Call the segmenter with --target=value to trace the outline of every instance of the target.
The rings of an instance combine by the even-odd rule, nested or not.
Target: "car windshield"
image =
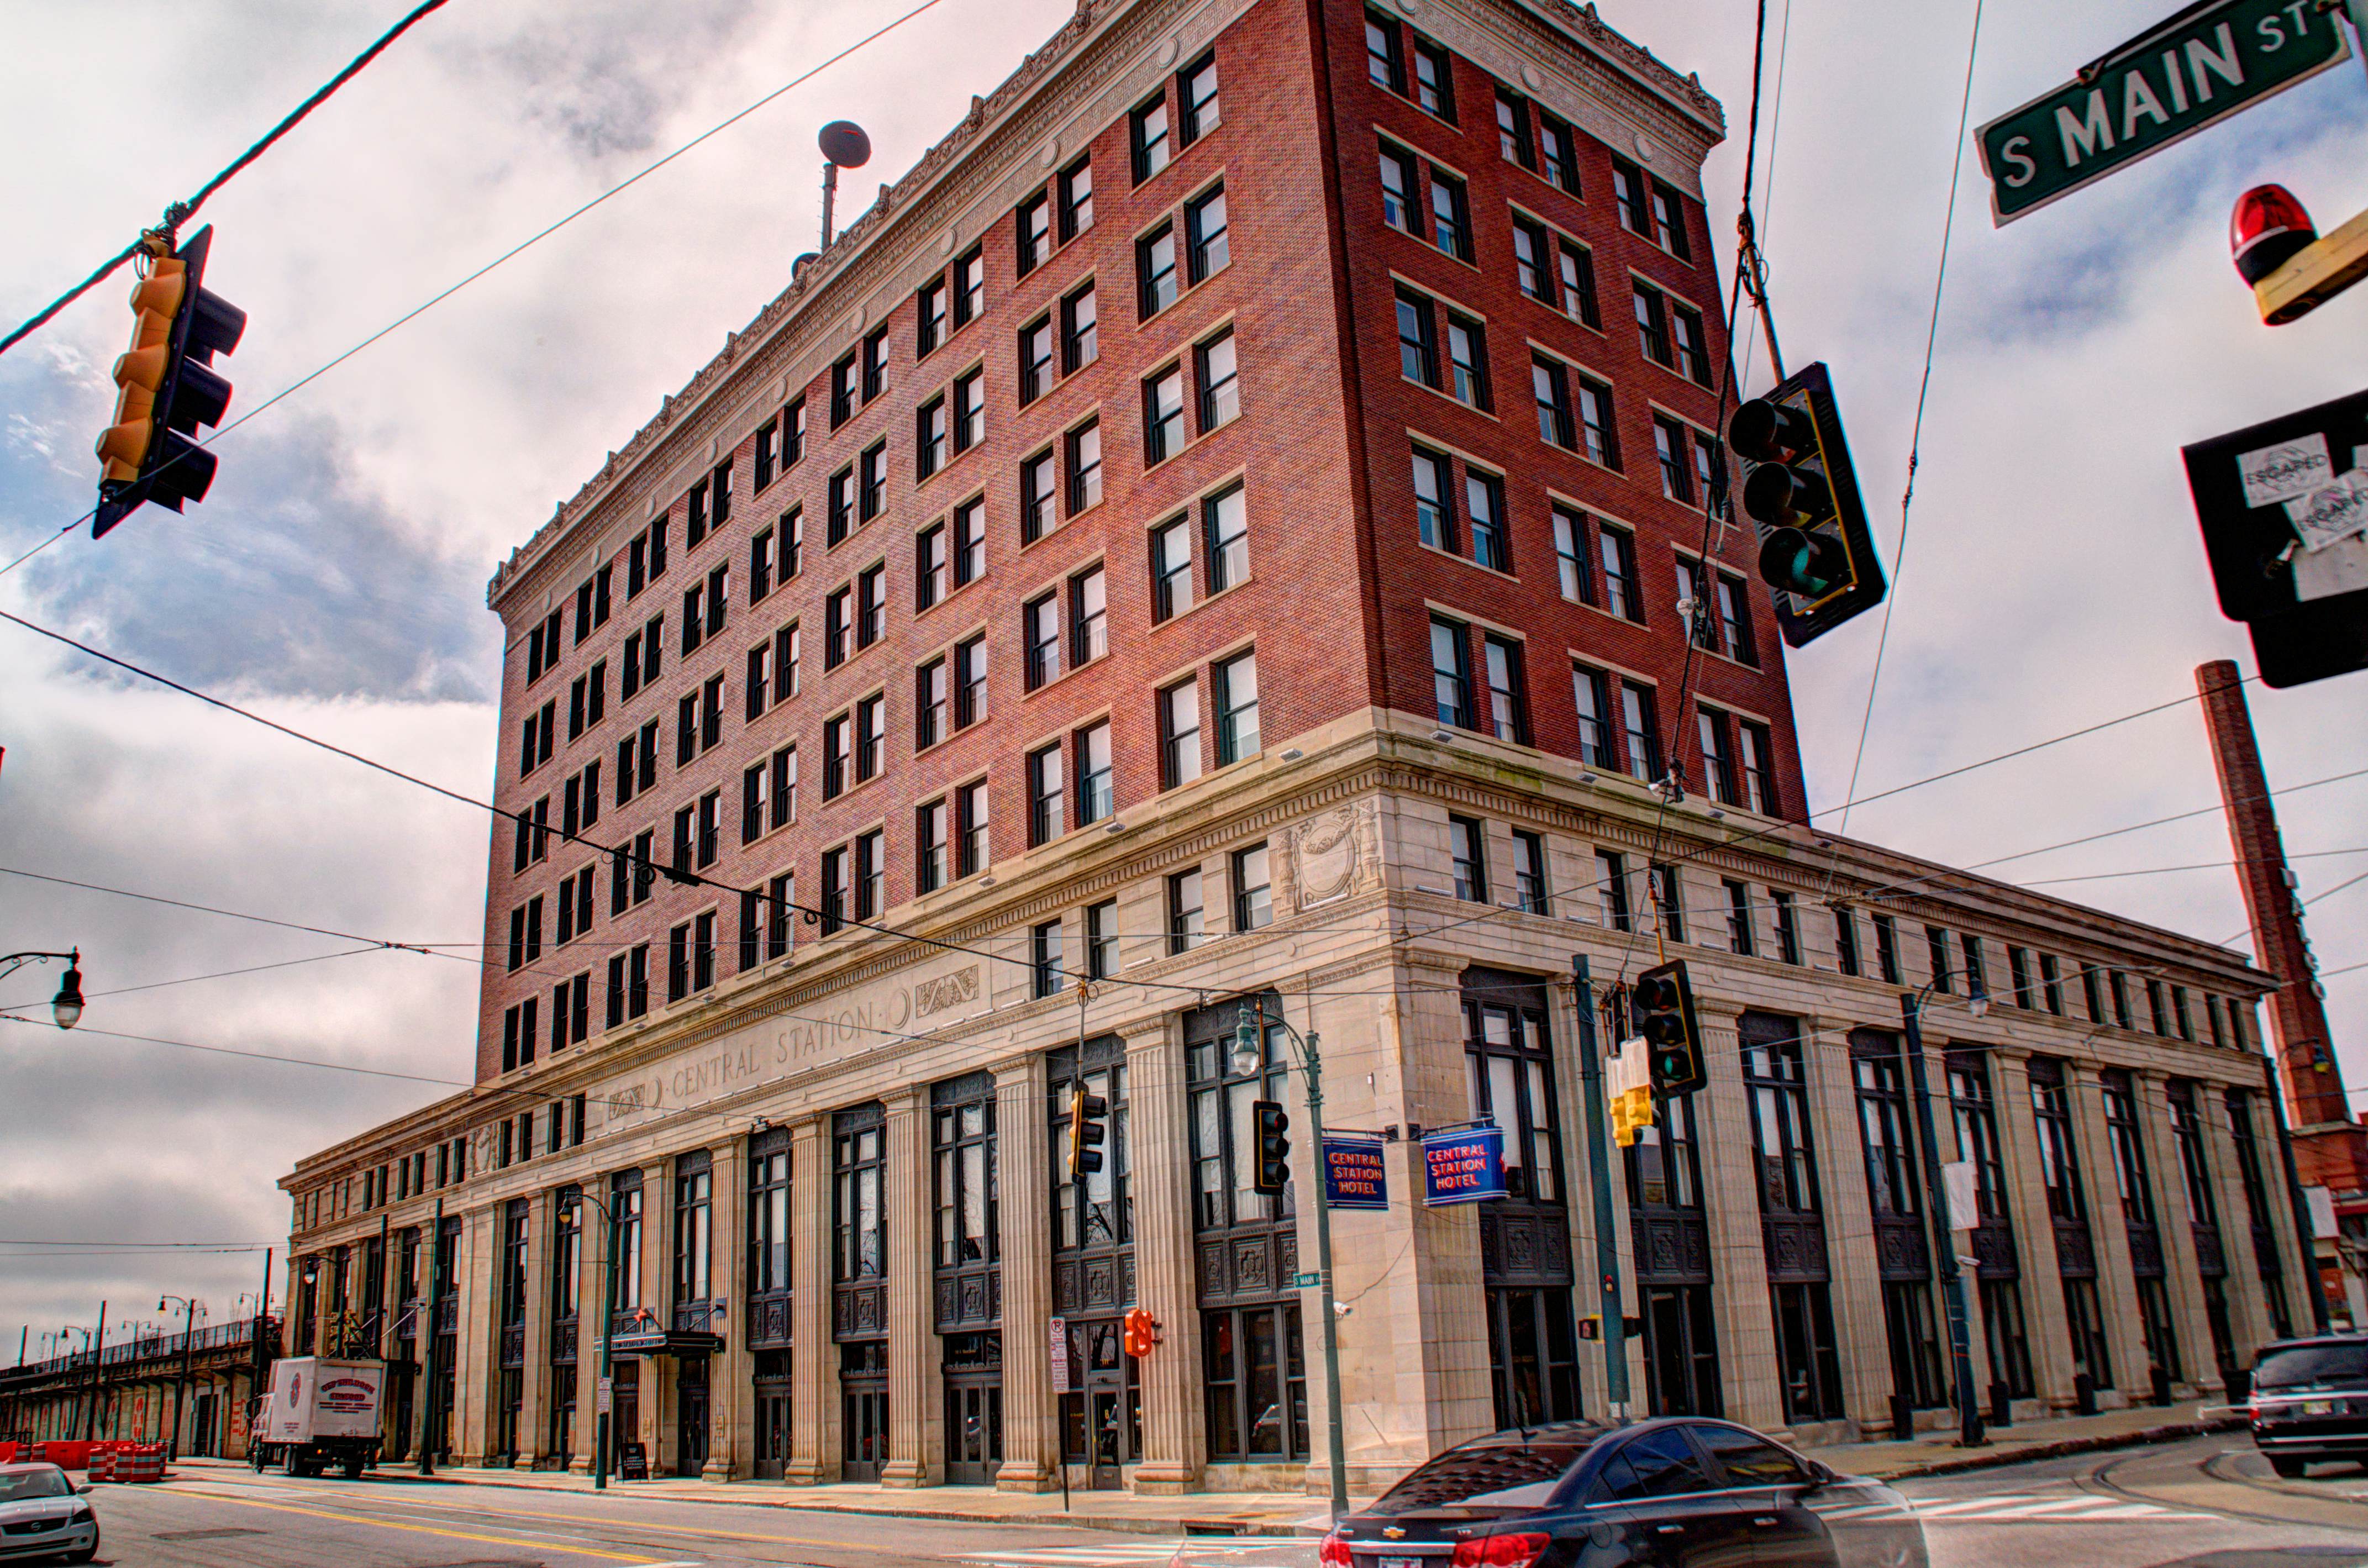
[[[53,1468],[0,1473],[0,1505],[35,1499],[70,1495],[72,1490],[63,1471]]]
[[[1588,1451],[1588,1445],[1543,1441],[1531,1444],[1495,1443],[1453,1449],[1434,1458],[1383,1495],[1367,1512],[1373,1515],[1395,1515],[1445,1508],[1510,1510],[1545,1506],[1555,1486]]]
[[[2265,1391],[2318,1386],[2368,1386],[2368,1342],[2354,1343],[2304,1345],[2271,1351],[2264,1357],[2255,1370],[2254,1388]]]

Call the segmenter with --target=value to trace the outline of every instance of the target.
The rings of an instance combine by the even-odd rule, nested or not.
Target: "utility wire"
[[[165,210],[161,228],[166,238],[193,215],[208,198],[253,162],[425,16],[445,4],[447,0],[425,0],[252,146],[206,183],[188,200],[173,203]],[[144,243],[136,242],[101,266],[79,284],[0,340],[0,354],[7,350],[142,251]]]
[[[1984,2],[1975,0],[1965,68],[1959,122],[1952,143],[1952,171],[1918,400],[1912,426],[1898,542],[1895,550],[1891,592],[1887,594],[1847,796],[1856,795],[1894,608],[1902,592],[1913,494],[1920,453],[1920,436],[1930,382],[1957,199],[1964,160],[1964,146]],[[1847,832],[1849,806],[1846,802],[1839,829]]]
[[[343,957],[388,950],[387,945],[372,942],[365,946],[237,969],[216,971],[108,990],[85,992],[85,1001],[90,1000],[303,965]],[[42,1005],[38,1001],[29,999],[19,1004],[0,1004],[0,1011]]]
[[[8,867],[0,867],[0,875],[15,876],[42,882],[117,896],[345,940],[370,943],[380,948],[424,952],[431,946],[450,945],[406,943],[283,920],[279,918],[216,907],[162,896],[57,877]]]
[[[74,1031],[76,1038],[93,1035],[142,1043],[168,1046],[211,1053],[460,1088],[473,1087],[472,1083],[364,1067],[308,1058],[285,1056],[83,1027]],[[0,1012],[0,1021],[34,1026],[46,1029],[56,1027],[49,1020],[28,1017],[15,1013]]]

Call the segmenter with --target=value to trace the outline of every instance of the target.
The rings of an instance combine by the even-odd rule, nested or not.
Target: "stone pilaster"
[[[1163,1344],[1141,1365],[1144,1448],[1132,1484],[1138,1494],[1176,1494],[1198,1489],[1204,1442],[1196,1290],[1192,1251],[1192,1163],[1186,1122],[1186,1066],[1178,1015],[1165,1013],[1125,1028],[1129,1089],[1130,1164],[1134,1197],[1138,1303],[1158,1322]],[[1294,1128],[1306,1128],[1300,1140],[1313,1150],[1317,1131],[1304,1107],[1304,1078],[1293,1073],[1291,1108]],[[1307,1390],[1311,1414],[1325,1408],[1321,1363],[1309,1356]],[[1297,1183],[1302,1236],[1314,1236],[1312,1193],[1304,1181]],[[1312,1349],[1321,1326],[1311,1323],[1304,1340]]]
[[[1712,1256],[1713,1294],[1726,1416],[1765,1431],[1784,1426],[1782,1380],[1768,1281],[1752,1123],[1741,1075],[1739,1013],[1704,1007],[1697,998],[1709,1083],[1694,1096],[1701,1150],[1708,1244]]]
[[[662,1327],[671,1327],[673,1319],[673,1277],[675,1171],[671,1159],[650,1162],[643,1167],[642,1300]],[[639,1375],[639,1432],[630,1439],[643,1442],[653,1477],[674,1473],[677,1430],[676,1362],[671,1357],[643,1357]]]
[[[2197,1085],[2198,1115],[2204,1133],[2207,1160],[2211,1169],[2226,1275],[2223,1285],[2228,1304],[2233,1347],[2237,1365],[2250,1367],[2260,1346],[2276,1338],[2255,1253],[2248,1203],[2230,1124],[2226,1085],[2207,1082]]]
[[[467,1466],[483,1466],[488,1454],[491,1401],[497,1396],[496,1297],[495,1269],[499,1214],[497,1206],[486,1205],[469,1210],[459,1242],[456,1366],[453,1422],[457,1429],[449,1435],[455,1462]]]
[[[909,1488],[932,1484],[942,1480],[942,1447],[931,1439],[942,1424],[941,1357],[931,1312],[932,1209],[929,1098],[927,1085],[917,1085],[884,1098],[887,1164],[883,1199],[888,1330],[890,1452],[880,1476],[882,1486]]]
[[[724,1310],[713,1324],[724,1340],[710,1369],[709,1402],[710,1422],[709,1455],[702,1474],[705,1480],[719,1482],[748,1478],[753,1472],[755,1423],[754,1352],[747,1347],[752,1325],[747,1320],[748,1196],[748,1140],[745,1131],[721,1142],[712,1150],[712,1288]]]
[[[2215,1397],[2222,1387],[2208,1316],[2205,1310],[2192,1230],[2194,1217],[2174,1132],[2169,1122],[2167,1080],[2161,1074],[2147,1072],[2133,1074],[2146,1160],[2154,1187],[2166,1273],[2166,1287],[2178,1339],[2182,1375],[2174,1398]]]
[[[2141,1403],[2147,1396],[2149,1366],[2128,1242],[2127,1225],[2117,1185],[2097,1068],[2088,1063],[2066,1062],[2065,1077],[2098,1272],[2097,1286],[2104,1329],[2112,1362],[2112,1388],[2122,1395],[2121,1403]]]
[[[2019,1280],[2035,1395],[2055,1412],[2071,1409],[2075,1397],[2069,1335],[2052,1219],[2039,1161],[2026,1052],[1992,1050],[1988,1054],[2007,1199],[2018,1255]]]
[[[1853,1135],[1859,1125],[1853,1064],[1843,1022],[1821,1034],[1816,1018],[1802,1019],[1804,1063],[1823,1216],[1829,1280],[1828,1290],[1841,1377],[1844,1412],[1870,1434],[1887,1430],[1894,1381],[1862,1138]],[[1911,1092],[1906,1107],[1912,1138],[1916,1110]],[[1923,1167],[1918,1145],[1916,1185],[1924,1187]],[[1937,1328],[1940,1300],[1936,1286],[1933,1296]],[[1927,1050],[1936,1069],[1939,1056]]]
[[[606,1174],[595,1174],[585,1179],[578,1280],[576,1437],[568,1468],[572,1474],[590,1474],[598,1432],[598,1385],[601,1373],[601,1346],[609,1324],[608,1275],[609,1221],[605,1210],[611,1198]]]
[[[551,1369],[547,1347],[552,1302],[550,1288],[554,1195],[547,1190],[533,1194],[529,1200],[525,1272],[525,1304],[520,1407],[513,1469],[534,1470],[548,1451]]]
[[[792,1347],[791,1443],[783,1480],[790,1485],[812,1485],[838,1478],[839,1460],[835,1419],[837,1358],[831,1337],[831,1233],[829,1119],[825,1112],[800,1119],[792,1127],[791,1249]]]
[[[1049,1127],[1044,1058],[1031,1052],[995,1063],[996,1125],[996,1156],[1001,1201],[998,1210],[1006,1456],[995,1477],[997,1490],[1033,1494],[1058,1486],[1056,1406],[1051,1389],[1049,1338],[1051,1277]]]

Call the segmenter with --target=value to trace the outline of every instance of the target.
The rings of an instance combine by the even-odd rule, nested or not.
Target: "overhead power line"
[[[80,1026],[74,1031],[76,1038],[96,1036],[177,1048],[211,1053],[465,1089],[473,1085],[469,1082],[370,1068],[309,1058],[286,1056],[120,1032]],[[0,1021],[51,1029],[55,1027],[50,1020],[25,1017],[17,1013],[0,1012]]]
[[[209,180],[188,200],[174,202],[165,210],[160,228],[167,237],[196,212],[208,198],[252,163],[425,16],[444,5],[447,0],[425,0],[252,146]],[[88,277],[0,340],[0,354],[6,351],[142,251],[142,242],[136,242],[103,264]]]

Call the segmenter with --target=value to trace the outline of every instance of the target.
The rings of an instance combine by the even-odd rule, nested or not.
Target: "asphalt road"
[[[572,1568],[615,1562],[651,1568],[879,1568],[941,1564],[989,1568],[1314,1568],[1313,1541],[1156,1538],[1037,1526],[1009,1526],[813,1512],[776,1507],[389,1481],[306,1481],[205,1470],[162,1486],[102,1486],[95,1496],[106,1532],[101,1562],[140,1568]],[[2325,1465],[2298,1483],[2276,1480],[2240,1435],[1903,1483],[1923,1517],[1936,1568],[2368,1568],[2368,1471]]]

